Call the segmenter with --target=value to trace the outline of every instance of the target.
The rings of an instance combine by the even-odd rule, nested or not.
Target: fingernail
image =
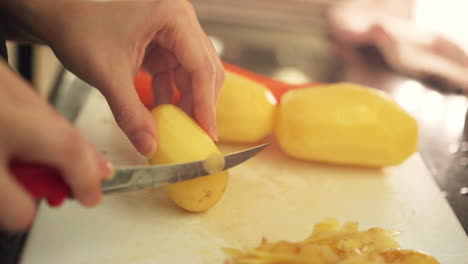
[[[97,158],[99,159],[99,163],[100,175],[106,179],[112,177],[112,165],[105,157],[101,152],[97,152]]]
[[[152,157],[156,151],[157,147],[157,145],[155,139],[147,132],[140,132],[135,136],[134,140],[134,144],[137,149],[144,155],[148,158]]]
[[[148,152],[150,153],[144,156],[148,159],[152,158],[155,154],[157,150],[157,146],[156,141],[152,140],[152,149],[154,149],[150,152]]]
[[[216,142],[218,141],[218,135],[216,119],[216,107],[213,108],[214,115],[212,116],[214,116],[211,127],[211,132],[213,140]]]
[[[101,169],[102,175],[105,175],[105,179],[111,179],[113,176],[113,172],[112,165],[109,161],[104,159],[101,163]]]
[[[218,141],[218,137],[217,126],[215,125],[213,125],[211,129],[211,132],[213,140],[216,142]]]

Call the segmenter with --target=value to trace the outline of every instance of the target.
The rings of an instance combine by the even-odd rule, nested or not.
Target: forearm
[[[18,42],[29,43],[40,44],[44,44],[44,41],[43,41],[24,30],[13,24],[8,23],[6,22],[9,22],[2,18],[0,18],[0,23],[4,24],[2,35],[3,33],[3,37],[7,40],[10,40]]]
[[[58,20],[59,9],[61,5],[61,1],[39,0],[0,0],[0,23],[5,24],[5,38],[12,40],[23,41],[36,43],[47,44],[50,40],[50,38],[61,24],[57,24]]]

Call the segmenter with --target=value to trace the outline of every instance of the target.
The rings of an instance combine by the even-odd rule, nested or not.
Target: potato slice
[[[158,149],[154,156],[149,159],[149,164],[165,164],[187,162],[205,159],[214,154],[212,153],[220,154],[220,152],[215,144],[209,136],[188,116],[181,110],[175,106],[171,105],[161,105],[152,110],[152,114],[156,123],[158,128],[159,138]],[[192,212],[199,212],[206,211],[217,203],[221,198],[224,193],[228,180],[228,171],[223,171],[218,173],[196,179],[169,185],[165,187],[169,196],[177,205],[186,210]]]

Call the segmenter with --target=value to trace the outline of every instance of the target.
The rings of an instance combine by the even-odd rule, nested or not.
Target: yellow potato
[[[293,90],[286,93],[283,98],[279,108],[275,132],[281,147],[286,153],[294,157],[305,160],[341,164],[376,167],[400,164],[417,150],[418,134],[417,121],[394,101],[383,93],[374,89],[347,83],[338,84]]]
[[[220,142],[245,143],[254,143],[262,139],[272,132],[273,128],[276,105],[276,101],[273,95],[266,86],[232,72],[227,71],[225,82],[220,94],[220,98],[216,108],[217,112],[217,122],[219,138]]]
[[[188,116],[180,109],[172,105],[161,105],[152,110],[152,114],[158,127],[159,139],[158,149],[155,155],[149,159],[150,164],[163,164],[187,162],[198,160],[205,159],[214,153],[220,153],[217,147],[210,137]],[[196,179],[169,185],[165,188],[170,198],[179,206],[187,211],[196,212],[206,211],[217,203],[221,198],[224,193],[228,180],[228,171],[223,171],[218,173]]]

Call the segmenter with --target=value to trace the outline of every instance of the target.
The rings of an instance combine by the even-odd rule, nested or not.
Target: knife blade
[[[113,173],[113,178],[103,182],[102,187],[103,193],[107,194],[119,192],[129,191],[153,187],[157,187],[205,176],[210,174],[204,166],[205,160],[167,165],[145,166],[135,166],[115,167]],[[71,188],[65,183],[59,170],[45,165],[19,162],[12,162],[9,167],[11,173],[14,177],[26,190],[30,195],[36,199],[46,199],[49,204],[54,207],[60,206],[66,198],[71,198]],[[240,164],[245,161],[251,158],[263,150],[269,144],[264,144],[258,146],[237,152],[224,156],[224,166],[221,170],[226,170]]]
[[[153,187],[160,187],[166,185],[188,180],[212,174],[206,170],[204,165],[206,160],[201,160],[193,162],[154,166],[139,166],[119,167],[115,169],[114,176],[110,180],[103,182],[102,189],[105,194],[117,192],[121,192],[134,190]],[[264,149],[269,144],[264,144],[224,156],[224,167],[221,171],[229,169],[253,157]]]

